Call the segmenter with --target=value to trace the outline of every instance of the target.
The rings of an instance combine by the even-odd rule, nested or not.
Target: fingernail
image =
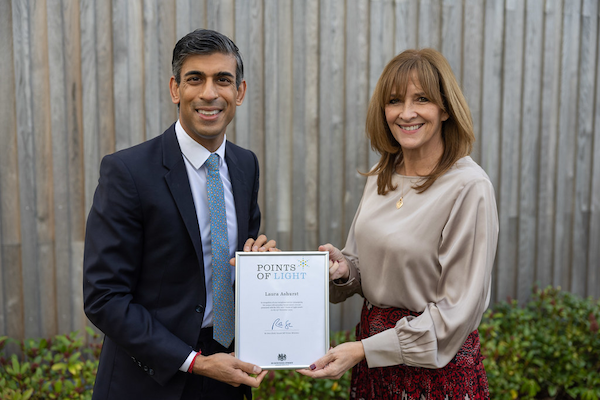
[[[253,369],[254,374],[260,374],[262,370],[260,367],[256,366],[254,366]]]
[[[253,251],[257,251],[258,250],[258,246],[254,246],[252,249]]]
[[[250,247],[249,246],[245,246],[247,247],[244,247],[244,252],[249,252],[250,251]]]
[[[316,365],[315,364],[311,364],[310,367],[311,370],[315,370],[316,369]]]

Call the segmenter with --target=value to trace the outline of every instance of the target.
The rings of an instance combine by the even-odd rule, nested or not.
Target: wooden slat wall
[[[557,285],[584,296],[600,297],[600,130],[599,5],[597,0],[77,0],[0,0],[0,124],[0,334],[19,338],[45,336],[83,328],[87,322],[82,312],[81,269],[85,221],[97,182],[99,162],[104,155],[157,136],[177,118],[168,90],[173,45],[191,29],[205,27],[222,31],[236,40],[244,59],[248,92],[227,137],[257,154],[262,169],[260,201],[263,213],[263,230],[286,250],[314,250],[321,242],[343,247],[366,181],[358,171],[367,171],[378,159],[365,138],[364,127],[367,104],[383,67],[392,57],[407,48],[434,46],[445,54],[462,85],[472,111],[477,141],[472,155],[488,173],[496,189],[501,228],[499,247],[493,283],[493,300],[516,298],[526,302],[533,283]],[[349,328],[356,322],[361,301],[356,297],[331,309],[332,329]]]

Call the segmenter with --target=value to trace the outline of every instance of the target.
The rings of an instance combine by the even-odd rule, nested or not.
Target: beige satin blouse
[[[330,301],[337,303],[358,292],[375,306],[404,308],[423,313],[417,317],[405,317],[398,321],[396,326],[362,341],[369,367],[381,367],[401,364],[430,368],[442,368],[454,357],[470,333],[477,328],[490,299],[491,275],[498,240],[498,217],[493,187],[486,173],[469,157],[464,157],[422,194],[418,194],[411,187],[419,178],[394,175],[393,182],[398,188],[384,196],[377,194],[376,176],[369,177],[343,252],[351,267],[349,280],[344,284],[330,283]],[[403,207],[397,209],[396,204],[400,197],[403,179],[404,183]]]

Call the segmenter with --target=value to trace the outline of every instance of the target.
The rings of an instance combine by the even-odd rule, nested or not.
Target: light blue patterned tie
[[[228,261],[229,253],[226,212],[224,198],[224,191],[219,171],[219,156],[215,153],[210,155],[206,162],[208,172],[207,177],[207,189],[210,220],[212,259],[213,308],[214,312],[213,323],[214,327],[213,338],[225,347],[229,347],[234,337],[234,301],[231,277],[231,269]]]

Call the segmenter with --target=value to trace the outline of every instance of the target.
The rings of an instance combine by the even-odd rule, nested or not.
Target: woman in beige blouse
[[[382,155],[379,162],[369,173],[362,199],[350,230],[345,248],[341,251],[329,244],[318,249],[330,252],[330,297],[332,302],[340,302],[358,292],[365,299],[357,334],[357,341],[338,345],[301,374],[319,378],[338,378],[353,366],[351,399],[489,399],[487,380],[482,362],[477,328],[489,301],[492,267],[497,246],[498,224],[494,190],[488,176],[469,156],[474,139],[471,115],[466,101],[446,59],[434,49],[406,50],[391,60],[382,73],[369,106],[366,128],[372,147]]]

